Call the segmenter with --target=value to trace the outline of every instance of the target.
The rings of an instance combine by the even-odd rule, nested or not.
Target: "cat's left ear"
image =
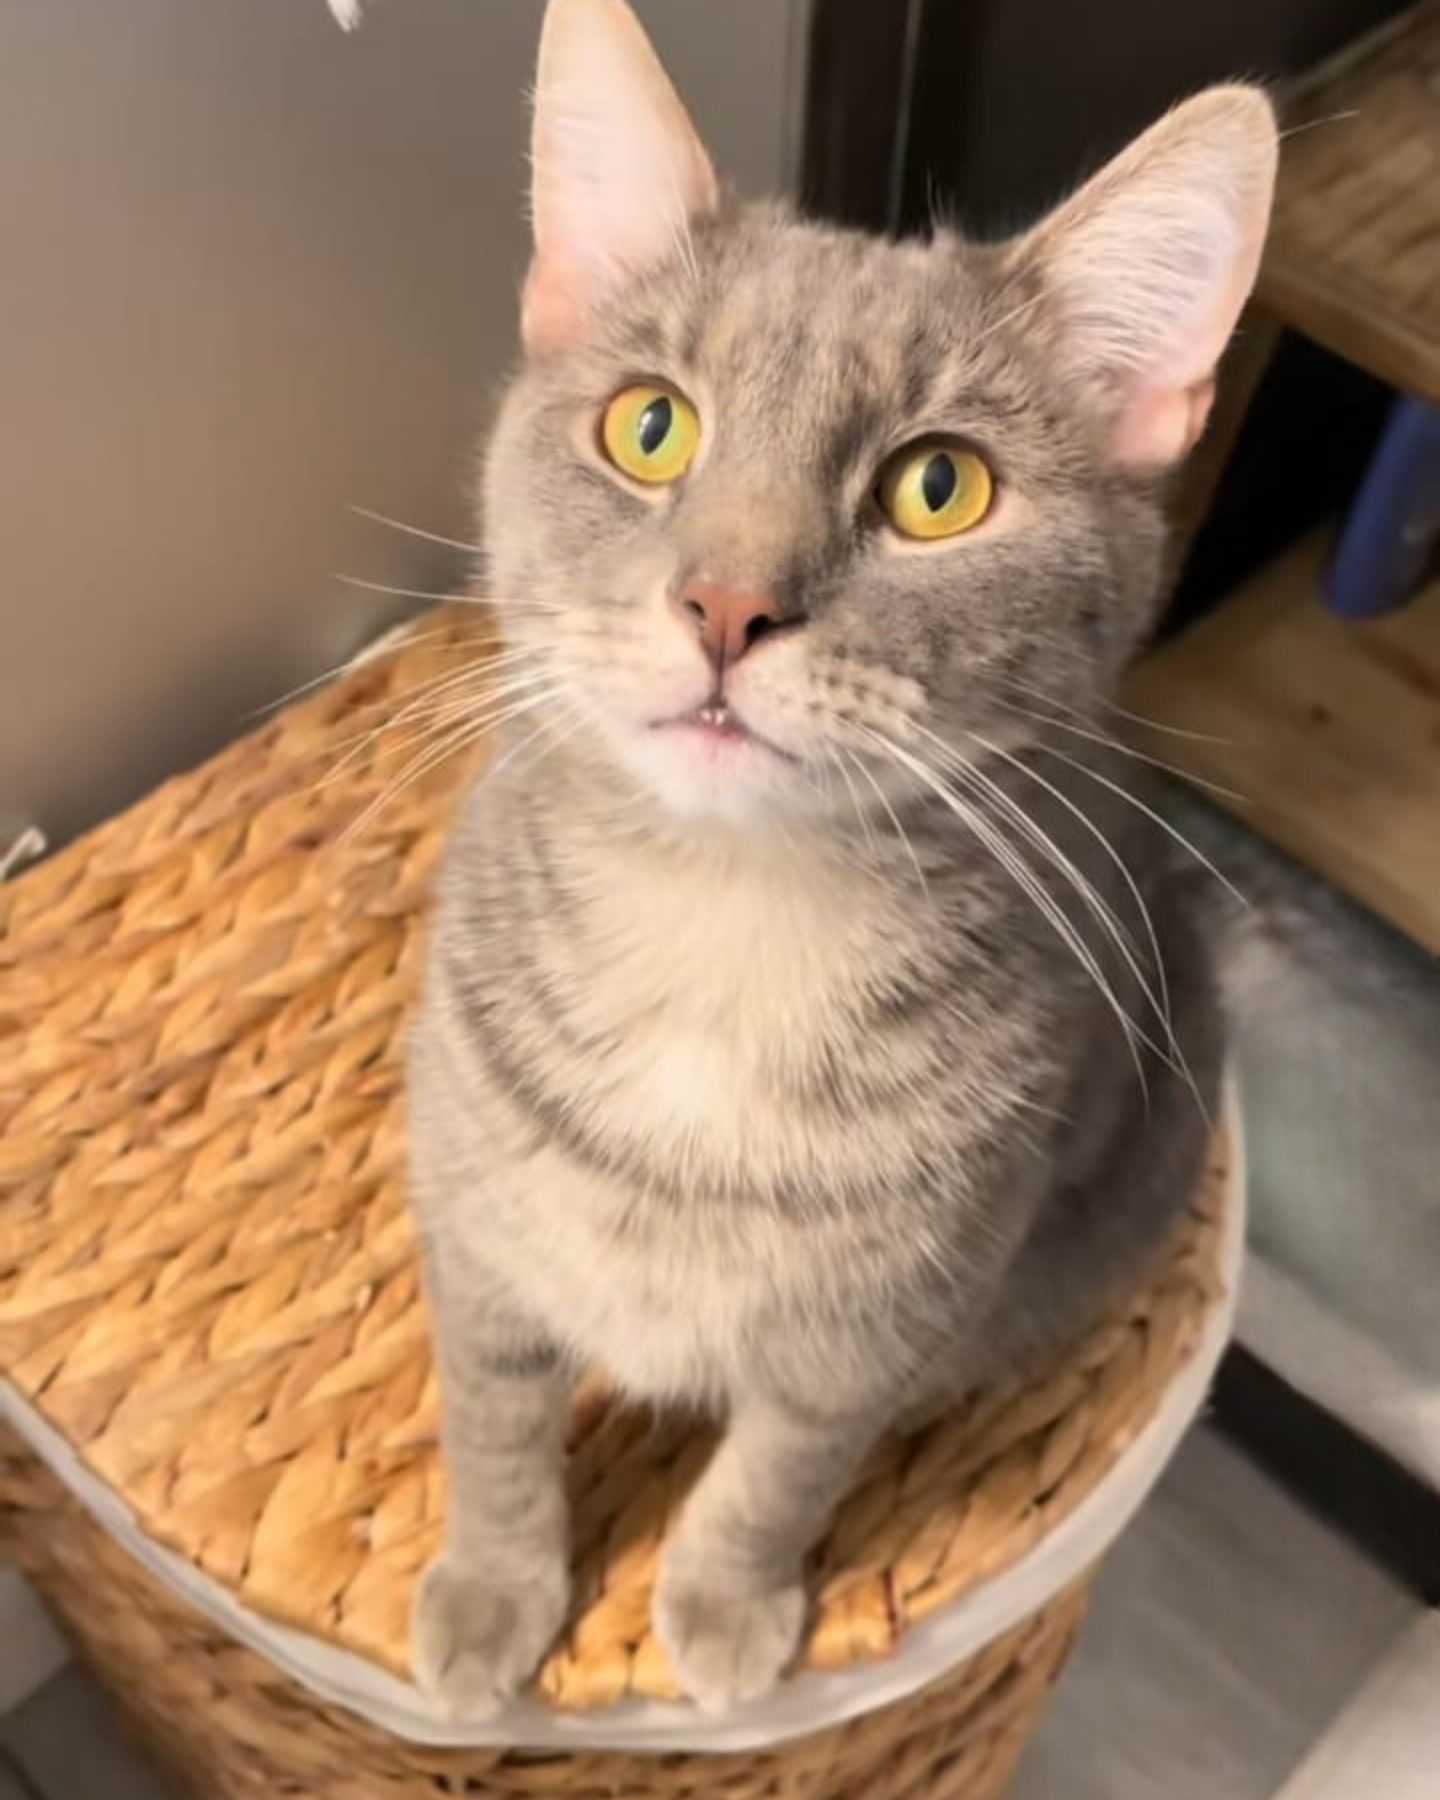
[[[564,344],[584,331],[587,316],[619,282],[682,252],[691,222],[714,212],[720,199],[717,179],[696,130],[637,18],[624,0],[550,0],[543,25],[537,76],[532,144],[532,203],[535,251],[524,294],[522,328],[527,347],[541,350]]]
[[[1279,144],[1273,108],[1261,90],[1240,84],[1204,90],[1151,127],[1041,224],[1006,250],[1007,263],[1037,279],[1061,369],[1098,413],[1108,455],[1124,467],[1159,469],[1177,462],[1201,435],[1213,397],[1215,369],[1256,277],[1269,217]]]

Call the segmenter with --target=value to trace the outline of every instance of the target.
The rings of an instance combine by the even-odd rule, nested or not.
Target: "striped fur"
[[[1159,479],[1115,450],[1115,395],[1066,336],[1077,328],[1050,282],[1055,233],[990,250],[941,232],[931,243],[889,243],[726,202],[589,305],[557,306],[550,270],[545,331],[509,388],[486,465],[490,583],[534,708],[512,726],[515,754],[474,792],[455,826],[441,878],[411,1080],[414,1185],[435,1308],[452,1490],[446,1548],[423,1585],[415,1628],[419,1675],[460,1711],[493,1708],[525,1677],[563,1616],[566,1590],[558,1424],[571,1371],[593,1361],[638,1397],[724,1413],[729,1434],[688,1505],[661,1572],[656,1623],[685,1687],[716,1707],[765,1690],[791,1654],[804,1621],[803,1555],[873,1436],[904,1411],[1020,1371],[1088,1322],[1164,1230],[1199,1165],[1220,1040],[1207,961],[1165,874],[1164,842],[1132,800],[1134,766],[1100,742],[1108,695],[1159,603],[1165,547]],[[783,756],[757,752],[721,769],[671,745],[650,723],[702,701],[712,677],[672,600],[697,566],[777,596],[794,622],[728,672],[729,701]],[[1000,501],[981,529],[936,551],[896,543],[878,521],[871,493],[886,452],[934,429],[979,444],[997,471]],[[648,495],[614,477],[596,448],[596,419],[617,387],[645,375],[675,382],[697,406],[705,442],[683,484]],[[1229,89],[1219,113],[1243,115],[1261,161],[1272,124],[1260,98]],[[1187,130],[1212,163],[1216,101]],[[619,0],[557,0],[600,26]],[[1171,173],[1186,145],[1182,112],[1165,144]]]

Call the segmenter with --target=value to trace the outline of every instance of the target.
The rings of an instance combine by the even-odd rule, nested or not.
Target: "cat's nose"
[[[684,583],[677,602],[681,614],[694,622],[703,648],[718,673],[738,662],[759,641],[783,623],[781,604],[767,596],[731,588],[701,577],[693,577]]]

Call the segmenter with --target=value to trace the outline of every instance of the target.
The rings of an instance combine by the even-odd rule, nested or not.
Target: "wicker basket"
[[[465,758],[427,766],[403,737],[425,699],[488,654],[484,611],[456,607],[0,893],[0,1402],[10,1426],[0,1450],[0,1519],[7,1542],[126,1709],[199,1794],[369,1800],[388,1794],[785,1796],[1000,1796],[1077,1627],[1087,1572],[1154,1478],[1199,1400],[1225,1332],[1239,1214],[1226,1132],[1168,1250],[1136,1292],[1042,1381],[1020,1395],[990,1398],[875,1451],[816,1553],[816,1611],[799,1668],[779,1697],[711,1726],[680,1700],[648,1619],[658,1545],[710,1445],[694,1428],[635,1415],[588,1381],[574,1399],[570,1469],[577,1547],[576,1609],[532,1694],[494,1726],[467,1732],[433,1715],[408,1681],[407,1619],[415,1579],[437,1545],[444,1501],[426,1323],[402,1191],[397,1040],[416,964],[420,900]]]

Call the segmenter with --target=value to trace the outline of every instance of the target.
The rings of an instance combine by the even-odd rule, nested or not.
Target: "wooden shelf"
[[[1407,608],[1378,621],[1354,625],[1327,613],[1315,589],[1329,541],[1319,536],[1304,540],[1244,584],[1220,608],[1137,664],[1128,686],[1127,705],[1173,730],[1148,736],[1146,747],[1195,776],[1237,791],[1239,802],[1222,801],[1237,817],[1431,950],[1440,955],[1440,579]],[[1175,736],[1176,731],[1207,734],[1204,738]]]
[[[1440,402],[1440,0],[1428,0],[1321,66],[1282,99],[1286,136],[1270,237],[1257,289],[1259,304],[1271,315],[1392,385]]]

